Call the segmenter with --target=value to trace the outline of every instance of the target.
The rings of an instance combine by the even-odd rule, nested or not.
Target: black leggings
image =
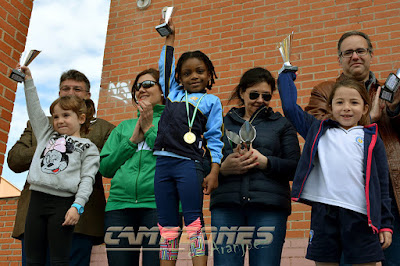
[[[27,260],[27,265],[45,265],[46,261],[46,257],[47,245],[49,248],[51,265],[55,265],[59,266],[63,265],[68,266],[74,226],[61,226],[65,219],[65,215],[71,205],[74,201],[74,197],[60,197],[36,191],[32,191],[25,227],[25,249]]]

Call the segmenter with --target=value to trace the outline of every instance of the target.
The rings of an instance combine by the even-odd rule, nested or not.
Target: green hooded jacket
[[[138,144],[134,144],[129,140],[132,135],[138,119],[127,120],[120,123],[112,132],[104,146],[100,154],[101,159],[99,172],[105,177],[112,178],[110,192],[106,207],[106,211],[118,210],[128,208],[156,208],[154,192],[154,178],[156,162],[156,156],[153,156],[153,148],[157,133],[159,120],[164,109],[164,105],[156,105],[153,109],[153,126],[145,133],[145,141]]]

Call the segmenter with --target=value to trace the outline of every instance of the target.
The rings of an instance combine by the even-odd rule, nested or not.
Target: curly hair
[[[188,59],[192,58],[196,58],[204,62],[211,77],[211,81],[207,84],[207,89],[211,90],[212,89],[212,85],[215,84],[215,79],[217,79],[218,78],[215,71],[213,64],[207,55],[202,52],[198,50],[194,51],[189,51],[182,54],[178,61],[176,68],[176,80],[180,82],[181,80],[181,72],[183,63],[187,61]]]

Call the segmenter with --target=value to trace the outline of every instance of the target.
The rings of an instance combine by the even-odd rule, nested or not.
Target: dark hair
[[[349,31],[351,32],[347,32],[342,35],[338,42],[338,47],[337,45],[338,53],[339,57],[341,53],[341,45],[343,41],[347,38],[351,36],[360,36],[364,38],[367,42],[368,46],[368,49],[371,54],[373,53],[373,47],[370,39],[367,34],[364,33],[359,31]]]
[[[204,62],[211,77],[211,80],[207,86],[207,89],[211,90],[213,84],[215,84],[215,79],[218,78],[215,71],[214,67],[211,61],[207,55],[202,52],[198,50],[194,51],[189,51],[182,54],[178,61],[176,68],[176,80],[181,83],[181,74],[182,66],[184,62],[191,58],[196,58]]]
[[[366,114],[361,117],[360,121],[358,121],[358,125],[360,125],[364,126],[370,124],[369,112],[370,112],[371,105],[371,101],[367,90],[363,82],[360,82],[354,79],[350,78],[343,78],[335,83],[331,92],[328,99],[328,103],[330,107],[331,110],[332,106],[332,102],[337,89],[344,87],[355,89],[360,95],[363,100],[364,104],[365,105],[363,106],[368,105],[368,110]]]
[[[70,95],[66,96],[60,97],[52,103],[50,107],[50,112],[53,116],[55,106],[60,103],[60,107],[64,110],[71,110],[76,113],[78,117],[85,113],[86,117],[84,124],[81,125],[80,130],[81,133],[88,134],[89,132],[90,122],[93,118],[95,113],[95,107],[94,102],[90,99],[83,99],[78,97],[74,95]]]
[[[160,75],[159,71],[153,68],[149,68],[140,72],[136,77],[132,86],[131,91],[132,97],[136,103],[137,101],[135,94],[135,89],[138,83],[139,78],[147,74],[151,75],[155,80],[157,83],[158,84],[160,76]],[[165,104],[165,98],[163,98],[163,104]]]
[[[242,76],[239,83],[235,88],[229,100],[230,101],[234,99],[239,99],[241,105],[244,105],[244,101],[241,96],[241,93],[245,92],[248,88],[260,83],[265,82],[269,85],[271,86],[271,93],[272,93],[276,90],[275,83],[275,79],[272,75],[267,69],[260,67],[256,67],[246,71]]]
[[[74,80],[80,82],[84,82],[86,86],[86,91],[89,92],[90,92],[90,83],[88,79],[82,72],[72,69],[65,72],[63,72],[60,78],[60,85],[61,87],[61,83],[66,80]]]

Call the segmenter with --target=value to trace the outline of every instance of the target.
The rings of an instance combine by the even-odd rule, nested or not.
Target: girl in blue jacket
[[[345,263],[373,265],[384,259],[383,249],[388,247],[391,243],[393,217],[390,212],[390,201],[388,189],[389,184],[388,167],[385,150],[382,142],[378,135],[377,124],[369,125],[369,112],[371,104],[365,87],[357,81],[350,79],[346,79],[336,83],[328,100],[332,115],[331,119],[320,121],[304,111],[296,104],[297,93],[294,81],[296,77],[294,72],[281,73],[278,79],[278,86],[285,116],[291,121],[305,141],[303,152],[297,167],[292,189],[292,199],[312,206],[310,235],[306,258],[314,260],[318,266],[322,263],[330,263],[338,265],[342,251]]]
[[[181,202],[186,230],[190,240],[190,248],[193,265],[205,265],[207,261],[207,248],[203,232],[202,211],[203,193],[208,194],[218,186],[218,180],[219,166],[221,162],[223,143],[221,139],[223,122],[222,105],[218,97],[207,93],[207,89],[211,89],[215,75],[214,66],[208,57],[200,51],[188,52],[182,54],[178,61],[175,74],[174,58],[173,54],[175,33],[171,33],[166,39],[159,62],[160,82],[166,102],[164,111],[160,119],[157,136],[154,146],[154,153],[157,157],[154,185],[160,232],[162,239],[160,243],[160,258],[163,264],[174,264],[178,254],[179,218],[178,211],[179,201]],[[211,172],[204,178],[203,167],[201,163],[205,149],[211,154]],[[170,20],[170,27],[174,31],[174,27]]]

